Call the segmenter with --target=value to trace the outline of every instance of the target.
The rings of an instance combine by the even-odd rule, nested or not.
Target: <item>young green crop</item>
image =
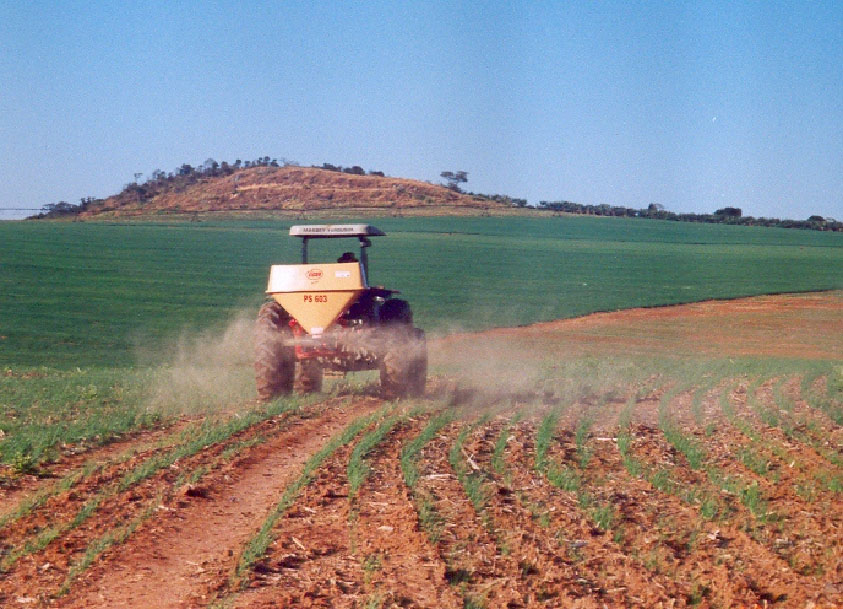
[[[439,431],[453,420],[453,414],[449,412],[444,412],[432,418],[418,436],[409,441],[402,450],[401,457],[401,467],[405,483],[409,489],[418,515],[420,525],[432,543],[436,544],[439,540],[445,524],[444,520],[435,507],[433,499],[417,485],[419,474],[417,463],[422,450],[436,435]]]
[[[818,391],[809,390],[806,395],[807,401],[814,407],[822,411],[837,425],[843,425],[843,366],[838,366],[831,369],[825,377],[826,386],[826,390],[824,394]]]
[[[322,463],[341,447],[349,443],[364,429],[386,414],[393,405],[388,405],[378,412],[357,418],[339,433],[331,438],[319,451],[310,457],[304,465],[300,474],[287,486],[278,503],[266,518],[260,529],[245,545],[230,583],[246,585],[245,575],[256,561],[263,556],[274,539],[273,530],[276,523],[293,504],[303,488],[309,484],[315,472]]]
[[[706,458],[706,454],[703,448],[678,426],[672,419],[669,413],[670,404],[682,390],[675,388],[664,394],[659,404],[659,424],[666,439],[681,453],[685,456],[691,469],[699,469],[703,464]]]
[[[633,414],[638,398],[644,393],[644,389],[631,393],[625,405],[619,416],[618,420],[617,445],[624,467],[631,476],[638,477],[644,473],[644,467],[631,453],[632,436],[630,429]]]
[[[131,469],[117,481],[100,490],[85,502],[71,521],[54,524],[42,530],[22,547],[6,555],[0,562],[0,571],[7,571],[21,558],[40,551],[46,547],[55,539],[77,528],[99,509],[102,502],[150,477],[161,470],[168,467],[180,459],[191,456],[210,445],[227,440],[235,434],[259,422],[286,412],[291,412],[298,407],[298,402],[277,400],[268,404],[261,409],[221,422],[208,421],[198,429],[194,430],[184,442],[163,453],[152,456]]]
[[[81,482],[110,467],[126,462],[141,452],[147,450],[157,451],[170,448],[177,444],[183,443],[200,428],[198,424],[191,424],[187,429],[169,434],[152,444],[135,446],[111,459],[104,461],[93,458],[77,469],[70,472],[51,485],[42,489],[31,497],[24,500],[13,510],[0,517],[0,529],[20,519],[41,507],[52,497],[69,490]]]
[[[211,463],[199,467],[189,472],[184,472],[177,477],[166,493],[159,494],[149,501],[141,512],[126,524],[110,530],[98,538],[89,543],[82,558],[71,565],[64,582],[57,593],[58,597],[68,593],[72,584],[81,574],[87,570],[102,553],[115,546],[125,543],[144,522],[153,516],[159,507],[178,489],[184,484],[195,484],[210,472],[227,463],[248,449],[266,441],[269,437],[262,435],[233,443],[224,450]]]
[[[475,510],[479,514],[483,514],[487,498],[486,495],[485,480],[481,473],[474,471],[471,473],[465,463],[465,458],[462,453],[463,446],[468,434],[472,431],[472,427],[465,427],[460,432],[451,447],[449,454],[449,461],[456,474],[458,479]]]
[[[499,475],[504,475],[506,472],[505,453],[510,431],[510,425],[505,425],[500,431],[494,447],[491,463],[493,471]]]
[[[415,488],[419,476],[417,464],[417,460],[420,453],[424,446],[431,441],[442,428],[453,420],[453,414],[448,411],[432,417],[421,433],[406,444],[401,453],[401,466],[405,483],[411,490]]]
[[[404,417],[395,415],[389,418],[363,437],[357,444],[351,454],[347,468],[347,472],[349,483],[349,495],[353,500],[360,487],[368,476],[370,471],[366,458],[384,439]]]
[[[438,333],[454,327],[472,329],[516,325],[601,311],[767,293],[843,288],[843,239],[831,233],[583,217],[545,218],[373,218],[369,220],[389,233],[370,248],[371,282],[401,289],[414,308],[419,326]],[[95,365],[133,365],[138,348],[155,354],[186,330],[221,323],[242,307],[257,312],[270,264],[297,261],[299,242],[287,236],[288,221],[233,221],[227,222],[106,224],[53,222],[0,223],[0,308],[3,312],[0,366],[51,366],[69,369]],[[419,274],[418,254],[427,251],[438,252]],[[561,259],[567,272],[556,272]]]
[[[0,411],[4,415],[0,420],[0,463],[9,463],[22,472],[35,472],[44,463],[55,459],[58,455],[57,445],[66,444],[80,444],[99,445],[108,443],[125,432],[157,424],[162,419],[158,413],[146,411],[143,407],[143,376],[127,369],[94,369],[61,371],[40,369],[18,374],[8,374],[0,383]]]
[[[544,472],[548,466],[548,462],[547,453],[550,447],[559,419],[559,413],[555,411],[551,411],[542,421],[536,435],[535,445],[534,468],[540,472]]]
[[[102,469],[105,465],[94,462],[90,462],[64,476],[54,484],[41,490],[31,497],[24,500],[13,509],[0,517],[0,529],[24,517],[45,504],[50,498],[68,490],[72,488],[82,480]]]
[[[69,592],[71,584],[84,572],[88,569],[101,554],[114,546],[122,544],[133,535],[139,526],[154,515],[164,499],[164,495],[158,495],[148,502],[142,511],[126,525],[108,531],[88,545],[81,559],[72,564],[61,586],[55,596],[63,596]]]
[[[579,459],[579,467],[585,470],[592,455],[592,450],[587,446],[587,442],[591,427],[594,421],[594,412],[590,410],[587,412],[583,413],[575,430],[575,436],[576,448]],[[603,403],[599,403],[596,408],[598,410]]]

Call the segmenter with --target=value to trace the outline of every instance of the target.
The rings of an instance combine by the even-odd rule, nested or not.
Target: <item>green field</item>
[[[538,218],[441,218],[377,219],[390,236],[376,240],[370,252],[372,282],[399,289],[415,308],[418,324],[432,333],[517,325],[608,310],[761,294],[843,288],[843,237],[839,234],[777,229],[580,217]],[[0,366],[45,366],[68,369],[96,365],[135,365],[138,352],[153,353],[183,333],[224,323],[238,311],[255,312],[261,301],[269,264],[297,261],[298,241],[287,236],[288,222],[238,222],[155,224],[47,223],[0,223]],[[334,241],[323,259],[330,259],[342,248]]]
[[[23,472],[57,456],[61,444],[103,443],[125,432],[185,413],[227,411],[253,397],[250,327],[261,302],[270,263],[297,262],[299,242],[287,236],[289,221],[221,221],[188,223],[102,223],[48,222],[0,223],[0,460]],[[529,218],[382,218],[373,222],[390,235],[376,240],[370,252],[371,282],[399,289],[414,306],[417,324],[434,335],[577,316],[598,311],[781,292],[843,289],[843,235],[778,229],[579,217]],[[609,362],[584,359],[560,362],[566,356],[549,349],[546,366],[535,367],[525,379],[546,375],[549,384],[602,383],[604,392],[620,380],[641,379],[672,366],[679,376],[683,365],[642,358],[616,358]],[[344,248],[335,242],[314,244],[313,259],[335,259]],[[807,367],[799,362],[783,369],[803,373]],[[489,373],[500,376],[500,365]]]

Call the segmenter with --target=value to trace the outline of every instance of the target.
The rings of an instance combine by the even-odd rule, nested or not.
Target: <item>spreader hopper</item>
[[[321,335],[324,329],[330,327],[346,309],[367,287],[360,262],[342,263],[283,265],[273,265],[270,272],[267,293],[291,315],[309,335]]]

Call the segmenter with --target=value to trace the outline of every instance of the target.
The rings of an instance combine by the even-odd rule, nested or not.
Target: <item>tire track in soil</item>
[[[617,427],[618,420],[626,405],[626,401],[612,400],[604,400],[599,396],[592,396],[585,399],[580,399],[554,409],[558,416],[556,429],[574,432],[581,424],[585,424],[593,431],[607,432]],[[535,415],[547,414],[534,412]]]
[[[506,460],[514,489],[521,492],[528,501],[545,509],[550,526],[536,532],[537,539],[548,546],[543,552],[558,560],[563,554],[565,562],[575,570],[577,577],[565,591],[569,594],[577,592],[582,607],[636,607],[663,608],[681,606],[676,600],[687,596],[687,590],[668,578],[649,572],[612,540],[611,533],[600,530],[582,510],[574,493],[556,488],[532,468],[535,456],[534,439],[536,433],[535,424],[525,421],[515,427]],[[500,520],[502,527],[518,527],[518,523],[531,521],[530,514],[518,500],[509,506],[501,506],[495,510],[495,518]],[[490,446],[478,447],[477,462],[489,462]],[[553,446],[547,454],[559,458],[559,447]],[[534,566],[540,573],[544,567],[539,563]],[[530,558],[534,560],[544,558],[539,555]],[[576,451],[571,440],[571,451]]]
[[[350,508],[348,497],[347,465],[354,445],[350,444],[341,448],[323,464],[310,484],[303,489],[297,501],[278,522],[273,530],[275,539],[264,558],[255,564],[246,590],[237,596],[231,607],[258,609],[277,607],[325,607],[354,608],[363,594],[363,572],[359,558],[352,554],[348,527]],[[196,598],[197,604],[204,599]]]
[[[448,459],[450,448],[460,431],[462,423],[454,423],[446,428],[425,447],[418,464],[420,476],[417,486],[419,495],[430,499],[436,512],[445,521],[436,546],[448,566],[447,576],[450,581],[459,582],[466,598],[480,599],[487,609],[501,609],[528,606],[529,588],[523,577],[517,560],[511,551],[504,553],[498,548],[497,541],[481,520],[464,491]],[[504,424],[498,424],[491,428],[500,431]]]
[[[668,444],[660,430],[642,426],[634,426],[631,431],[633,439],[629,449],[632,456],[647,468],[667,468],[671,476],[682,488],[697,489],[708,495],[719,497],[726,502],[732,512],[726,521],[718,521],[728,548],[741,548],[742,552],[726,553],[732,559],[747,562],[751,559],[760,565],[758,577],[750,582],[750,586],[763,600],[779,602],[775,606],[790,607],[804,607],[809,602],[841,602],[833,589],[826,590],[823,585],[794,571],[783,557],[778,554],[767,530],[769,525],[756,526],[754,517],[736,496],[727,493],[711,483],[704,471],[691,469],[684,457]]]
[[[659,405],[666,390],[663,386],[660,388],[649,394],[637,400],[632,414],[630,424],[633,425],[639,425],[651,428],[659,428]]]
[[[698,430],[699,426],[694,416],[693,409],[693,401],[697,392],[696,388],[682,389],[673,398],[668,408],[668,412],[670,419],[684,430]],[[700,399],[705,399],[709,392],[704,390],[704,394]],[[701,410],[705,411],[704,406]]]
[[[180,496],[173,507],[167,505],[156,518],[140,528],[128,541],[111,552],[86,572],[72,589],[69,595],[53,605],[60,607],[148,607],[152,608],[198,606],[205,604],[191,601],[224,584],[236,563],[238,553],[272,508],[286,485],[297,476],[302,464],[334,434],[362,413],[373,411],[382,403],[378,399],[365,399],[343,407],[335,399],[321,405],[322,411],[311,418],[298,418],[274,433],[269,440],[250,449],[244,456],[229,464],[203,483],[202,492],[196,497]]]
[[[609,400],[603,404],[599,409],[592,411],[593,423],[591,427],[592,433],[602,435],[610,435],[616,432],[619,424],[620,418],[626,407],[630,396],[625,396],[623,400],[613,399]]]
[[[367,564],[371,565],[365,592],[384,607],[430,607],[459,609],[463,607],[463,601],[449,584],[446,577],[447,567],[436,549],[419,526],[417,512],[403,479],[400,463],[401,451],[405,443],[420,433],[423,426],[419,420],[411,420],[391,432],[369,457],[371,471],[369,477],[361,487],[356,498],[357,521],[352,523],[352,540],[357,555]]]

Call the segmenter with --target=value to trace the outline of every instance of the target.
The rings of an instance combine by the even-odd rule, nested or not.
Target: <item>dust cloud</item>
[[[544,406],[620,398],[643,372],[629,358],[597,356],[576,352],[573,345],[556,337],[548,339],[529,332],[504,330],[481,333],[462,333],[453,327],[448,335],[428,338],[429,366],[427,397],[474,411],[502,409],[514,404]],[[244,308],[222,323],[200,330],[185,330],[165,348],[152,352],[139,353],[138,360],[149,373],[145,403],[148,410],[166,415],[197,414],[237,411],[252,405],[256,397],[253,368],[255,308]],[[377,392],[377,372],[357,374],[333,385],[335,390]],[[353,385],[362,381],[365,387]]]
[[[454,404],[474,410],[495,410],[513,405],[543,407],[567,404],[622,400],[632,384],[641,380],[645,373],[628,358],[597,356],[577,352],[557,337],[550,341],[526,332],[493,332],[457,334],[433,340],[429,343],[431,373],[443,380],[437,382],[439,394]]]
[[[151,367],[146,405],[149,410],[167,415],[190,414],[207,414],[211,412],[238,409],[255,399],[255,389],[253,368],[255,319],[257,311],[250,308],[239,311],[225,322],[199,331],[184,331],[174,342],[159,353],[140,353],[137,359]]]

